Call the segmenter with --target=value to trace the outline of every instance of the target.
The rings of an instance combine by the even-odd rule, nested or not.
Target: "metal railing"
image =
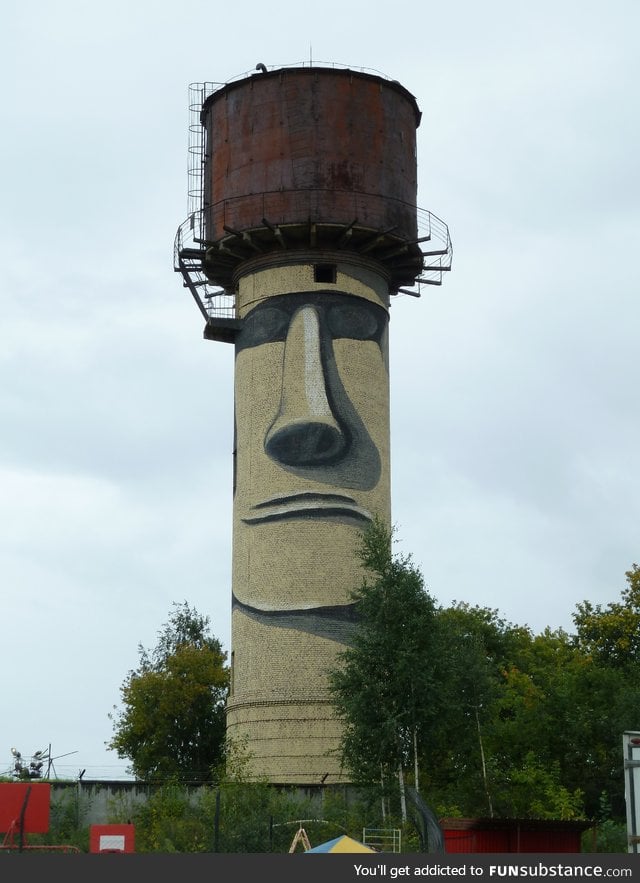
[[[374,849],[379,852],[396,853],[401,853],[401,829],[393,828],[363,828],[362,842],[366,845]]]

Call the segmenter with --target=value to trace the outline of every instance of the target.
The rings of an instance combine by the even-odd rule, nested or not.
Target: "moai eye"
[[[345,303],[332,306],[328,315],[328,323],[333,338],[348,338],[358,340],[366,340],[375,338],[379,329],[379,321],[373,310],[364,304]]]
[[[285,339],[290,317],[289,312],[270,306],[268,307],[258,307],[249,314],[244,321],[242,329],[237,339],[238,348],[254,347],[266,343]]]

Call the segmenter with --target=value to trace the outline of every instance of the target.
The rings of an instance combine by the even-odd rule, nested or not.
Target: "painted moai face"
[[[372,300],[332,290],[292,293],[265,298],[247,314],[236,342],[236,404],[237,452],[234,539],[234,604],[254,614],[299,616],[312,611],[348,609],[346,586],[352,589],[356,532],[364,529],[375,513],[386,514],[389,503],[389,439],[387,341],[388,314],[385,308]]]

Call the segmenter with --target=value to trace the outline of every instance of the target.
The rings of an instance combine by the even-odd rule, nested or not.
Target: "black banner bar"
[[[564,879],[592,881],[640,881],[640,856],[629,854],[457,854],[453,855],[403,854],[266,854],[81,854],[44,855],[26,852],[0,854],[0,882],[9,883],[42,883],[42,879],[62,879],[68,883],[149,883],[156,877],[159,881],[174,880],[178,883],[195,880],[212,883],[240,880],[244,883],[341,883],[384,883],[423,880],[468,880],[485,883],[500,883],[507,880],[556,882]]]

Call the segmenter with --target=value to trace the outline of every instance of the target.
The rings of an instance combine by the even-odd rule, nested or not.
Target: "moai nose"
[[[273,459],[289,466],[314,466],[334,462],[346,452],[347,439],[331,407],[328,397],[322,354],[319,317],[315,307],[308,305],[299,309],[292,318],[286,337],[283,366],[281,400],[278,416],[268,431],[265,441],[266,452]]]

